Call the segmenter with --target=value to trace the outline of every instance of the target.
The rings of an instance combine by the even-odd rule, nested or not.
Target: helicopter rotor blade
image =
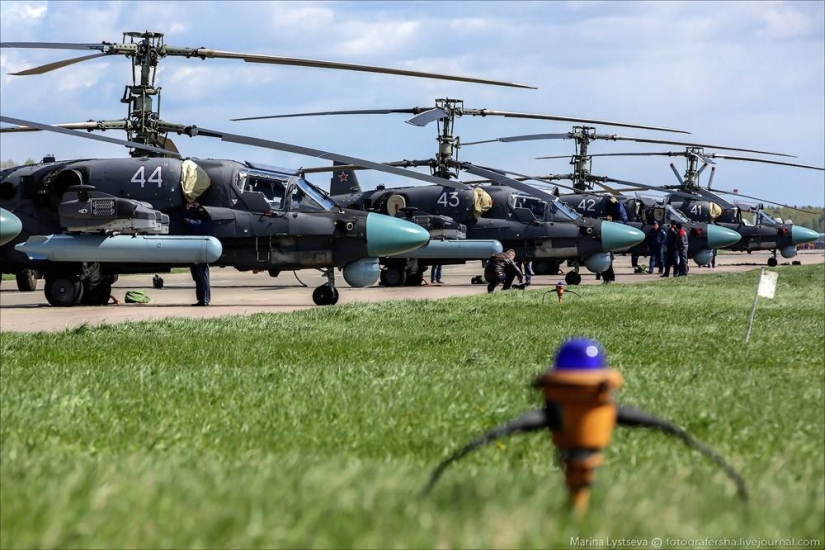
[[[717,189],[712,190],[716,193],[728,194],[733,196],[746,198],[759,201],[765,203],[775,205],[810,214],[817,214],[814,212],[806,210],[793,206],[769,200],[747,195],[742,194],[731,191]]]
[[[538,89],[534,87],[522,84],[477,78],[382,67],[366,65],[344,63],[278,56],[231,52],[201,48],[197,48],[190,57],[222,59],[240,59],[246,62],[255,63],[283,65],[298,66],[355,71],[406,76],[482,84],[529,89]]]
[[[301,170],[306,174],[338,171],[359,170],[370,169],[363,166],[353,164],[345,165],[337,164],[339,165],[305,168]],[[408,167],[429,166],[432,162],[431,158],[426,160],[406,160],[381,163],[385,165],[399,167]]]
[[[559,187],[573,191],[575,191],[574,187],[561,184],[556,182],[560,179],[570,179],[571,175],[542,175],[538,176],[524,177],[519,176],[512,178],[518,181],[523,181],[532,180],[536,181],[539,186],[543,185],[549,187]],[[493,183],[493,181],[489,179],[479,179],[477,180],[463,180],[463,183],[470,185],[476,185],[489,183]]]
[[[734,207],[735,205],[732,204],[725,199],[717,195],[713,192],[707,189],[699,187],[695,191],[696,194],[702,197],[710,200],[719,204],[722,208],[729,209]]]
[[[441,120],[450,116],[446,111],[440,108],[434,108],[419,114],[405,121],[409,124],[420,127],[423,127],[436,120]]]
[[[676,145],[691,147],[699,147],[713,149],[729,150],[795,158],[793,155],[740,148],[726,147],[721,146],[664,140],[615,135],[599,134],[588,136],[588,140],[631,141],[645,143]],[[473,144],[497,142],[528,141],[533,140],[558,139],[573,139],[578,136],[574,133],[564,134],[565,138],[560,138],[558,134],[538,134],[514,136],[468,143]]]
[[[553,195],[539,190],[534,187],[520,181],[518,181],[490,168],[480,167],[467,162],[458,162],[457,165],[462,169],[473,174],[489,179],[493,182],[519,190],[536,197],[552,202],[557,199]],[[511,172],[506,172],[518,176],[533,179],[528,176]]]
[[[480,109],[482,110],[472,111],[468,110],[465,114],[477,116],[500,116],[508,118],[515,118],[545,120],[604,125],[608,126],[623,127],[652,130],[677,133],[690,134],[690,132],[662,127],[642,125],[609,121],[562,116],[503,111]]]
[[[179,154],[169,150],[135,142],[91,134],[91,133],[68,129],[5,116],[0,116],[0,122],[25,126],[67,135],[126,146],[131,148],[140,149],[157,153],[179,157]]]
[[[343,115],[383,114],[401,113],[414,114],[419,114],[427,109],[415,108],[407,109],[380,109],[358,110],[329,111],[321,112],[295,113],[291,114],[263,116],[248,117],[229,119],[232,121],[244,121],[270,119],[316,116]]]
[[[317,149],[279,142],[202,128],[192,127],[188,133],[193,136],[200,136],[213,137],[226,142],[248,145],[318,158],[336,161],[346,164],[355,165],[408,178],[416,179],[428,183],[464,190],[470,188],[459,181],[453,181],[424,174],[376,162]]]
[[[769,152],[765,151],[721,146],[664,140],[615,135],[596,135],[595,139],[618,141],[632,141],[642,143],[650,143],[674,145],[679,145],[689,147],[697,147],[713,149],[729,150],[762,154],[795,158],[795,156],[786,154]]]
[[[159,56],[180,56],[192,59],[238,59],[252,63],[299,66],[397,75],[509,87],[528,89],[536,89],[535,87],[522,84],[470,77],[382,67],[278,56],[233,52],[201,48],[188,48],[170,47],[165,45],[158,50]],[[133,57],[137,54],[137,48],[134,43],[122,44],[104,43],[96,44],[46,43],[44,42],[1,42],[0,47],[59,49],[96,49],[108,54],[122,54]],[[18,74],[37,74],[65,66],[65,61],[29,70]],[[71,60],[70,64],[85,60],[85,59]]]
[[[78,57],[55,62],[9,74],[15,76],[26,76],[38,74],[43,74],[58,69],[71,65],[85,61],[90,60],[109,55],[108,53],[101,53]]]
[[[75,50],[97,50],[104,51],[110,46],[106,43],[70,43],[48,42],[0,42],[0,48],[15,48],[38,49],[52,49]]]
[[[679,191],[668,189],[664,187],[651,186],[646,184],[624,180],[613,179],[615,178],[591,176],[593,182],[610,182],[631,187],[635,187],[682,197],[690,199],[695,199],[695,195],[693,195]]]
[[[119,120],[105,121],[89,121],[74,123],[65,123],[50,125],[52,126],[72,130],[88,130],[86,131],[99,130],[103,131],[111,129],[114,130],[121,129],[126,130],[129,126],[129,121],[124,118]],[[6,133],[29,132],[42,131],[42,129],[28,126],[18,126],[12,127],[0,128],[0,133]]]
[[[536,140],[559,139],[573,139],[575,134],[569,133],[565,133],[563,134],[538,134],[514,136],[479,141],[471,142],[464,142],[460,145],[465,146],[497,142],[506,142],[529,141]]]
[[[679,182],[681,186],[685,185],[683,178],[681,176],[673,163],[670,163],[669,167],[670,166],[675,176]]]
[[[801,164],[776,161],[746,157],[742,157],[729,155],[711,154],[710,157],[723,159],[756,162],[771,164],[794,167],[816,170],[823,171],[825,168]]]
[[[711,159],[721,159],[745,161],[755,162],[810,169],[817,170],[825,170],[825,168],[802,164],[740,156],[712,153],[697,156],[710,164],[714,164]],[[692,153],[685,151],[677,152],[639,152],[617,153],[604,153],[588,154],[588,156],[593,157],[630,156],[667,156],[671,157],[678,156],[687,156]],[[571,155],[563,156],[537,157],[537,159],[549,159],[566,158]]]

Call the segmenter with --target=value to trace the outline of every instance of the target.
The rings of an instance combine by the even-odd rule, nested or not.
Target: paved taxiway
[[[58,308],[49,306],[42,291],[43,281],[38,281],[38,290],[33,292],[18,292],[14,281],[4,281],[0,290],[0,331],[58,331],[86,324],[90,326],[174,317],[202,318],[268,312],[285,312],[316,307],[311,299],[312,289],[326,281],[317,271],[286,272],[273,279],[265,273],[254,274],[227,268],[213,268],[211,272],[212,284],[212,304],[207,308],[191,307],[195,300],[194,283],[188,273],[163,274],[164,289],[152,289],[152,275],[132,275],[120,277],[113,287],[113,295],[122,303],[108,306]],[[479,261],[463,265],[444,266],[442,286],[431,286],[387,288],[376,286],[365,288],[349,288],[337,272],[336,280],[340,293],[339,304],[408,299],[430,299],[486,293],[486,286],[469,284],[471,277],[482,273]],[[766,265],[769,253],[721,254],[717,257],[717,268],[713,270],[691,265],[691,277],[721,272],[754,270]],[[616,256],[617,284],[662,281],[657,275],[636,275],[632,273],[629,256]],[[125,304],[122,299],[129,289],[145,289],[151,298],[150,304]],[[825,253],[819,250],[802,252],[796,257],[805,265],[825,262]],[[564,278],[559,276],[537,276],[530,290],[548,289]],[[600,284],[590,272],[583,272],[583,285]],[[780,258],[780,269],[794,269],[789,261]]]

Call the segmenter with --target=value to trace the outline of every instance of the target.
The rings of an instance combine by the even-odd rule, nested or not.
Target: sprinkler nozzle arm
[[[704,443],[695,439],[679,427],[667,421],[660,419],[633,407],[620,405],[617,412],[617,423],[622,426],[631,427],[640,427],[658,430],[681,439],[689,448],[696,450],[710,459],[723,469],[736,486],[739,495],[744,501],[748,501],[748,491],[744,479],[719,453]]]
[[[429,482],[422,492],[422,496],[427,494],[438,480],[446,468],[452,463],[462,458],[474,450],[503,437],[522,432],[526,433],[550,427],[551,420],[545,410],[531,410],[476,439],[457,451],[441,462],[431,475]]]

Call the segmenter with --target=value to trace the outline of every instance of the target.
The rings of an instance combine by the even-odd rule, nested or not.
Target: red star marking
[[[348,181],[348,174],[344,172],[343,172],[339,174],[339,180],[340,182],[344,182]]]

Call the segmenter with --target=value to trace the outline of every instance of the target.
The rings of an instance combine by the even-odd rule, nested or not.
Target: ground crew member
[[[687,231],[683,227],[681,223],[677,223],[676,227],[678,232],[676,240],[676,246],[679,262],[678,270],[675,274],[675,276],[688,276],[688,250],[689,244]]]
[[[647,236],[647,243],[650,254],[648,273],[652,275],[654,267],[658,267],[658,273],[662,274],[664,270],[664,247],[667,235],[664,229],[660,227],[658,221],[654,221],[653,226]]]
[[[498,284],[502,284],[502,290],[508,290],[512,285],[514,278],[518,277],[520,284],[523,280],[523,273],[516,264],[514,260],[516,255],[514,250],[510,249],[505,252],[492,255],[485,268],[484,276],[488,283],[488,293],[492,293]]]
[[[203,307],[208,306],[211,300],[210,270],[208,263],[198,263],[190,266],[190,272],[196,287],[196,303],[191,305]],[[191,233],[202,235],[207,233],[208,226],[211,218],[206,209],[195,202],[187,206],[186,212],[184,216],[184,221]]]
[[[665,269],[661,277],[669,277],[671,268],[672,266],[674,270],[674,276],[678,276],[678,257],[676,247],[676,242],[678,235],[675,219],[670,221],[670,229],[667,231],[665,243]]]

